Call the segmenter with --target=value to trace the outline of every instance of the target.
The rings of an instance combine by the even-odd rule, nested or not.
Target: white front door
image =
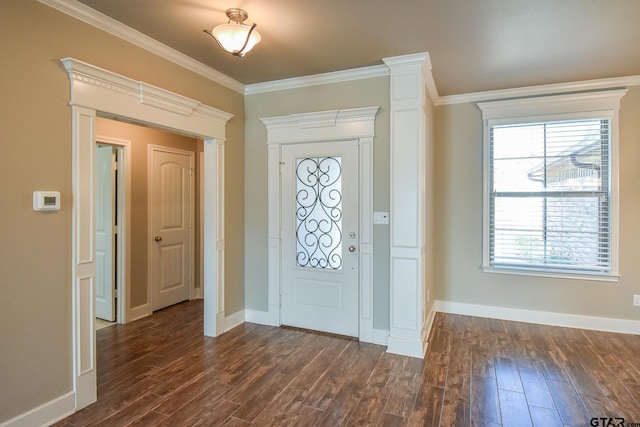
[[[359,316],[358,291],[358,148],[356,141],[317,143],[289,145],[282,146],[282,271],[281,324],[357,337]]]
[[[116,307],[115,300],[116,296],[115,281],[115,258],[114,254],[115,242],[115,153],[112,146],[100,146],[96,145],[96,264],[96,317],[109,321],[116,321]]]
[[[193,193],[194,181],[192,172],[194,164],[194,153],[155,147],[150,147],[150,201],[148,209],[150,213],[151,265],[150,275],[152,292],[152,307],[154,311],[189,299],[192,285],[193,221]]]

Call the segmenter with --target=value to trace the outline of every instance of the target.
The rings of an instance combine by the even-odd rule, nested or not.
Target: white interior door
[[[150,214],[151,266],[152,309],[157,310],[189,299],[192,284],[193,224],[193,191],[194,183],[192,171],[194,164],[194,153],[174,151],[153,146],[150,150],[150,180],[149,191],[150,197],[149,210]]]
[[[358,302],[358,147],[356,141],[286,145],[282,147],[282,272],[281,323],[286,325],[350,336],[358,336],[359,307]]]
[[[116,316],[115,261],[114,251],[115,245],[115,153],[112,146],[96,146],[96,269],[96,317],[109,321],[115,321]]]

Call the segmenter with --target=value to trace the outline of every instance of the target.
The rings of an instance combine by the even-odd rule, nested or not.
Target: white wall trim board
[[[241,310],[229,316],[224,318],[222,328],[223,331],[226,332],[245,322],[246,315],[245,310]]]
[[[326,84],[338,83],[369,78],[389,76],[389,71],[387,67],[383,65],[372,66],[345,70],[291,78],[265,82],[246,85],[244,95],[272,92],[283,90],[300,88]]]
[[[432,328],[434,323],[435,317],[437,313],[436,306],[436,302],[434,301],[429,312],[428,311],[427,319],[425,323],[425,328],[423,331],[424,337],[424,341],[427,341],[427,347],[429,343],[428,341],[430,334]]]
[[[194,288],[192,289],[191,300],[202,299],[204,298],[203,290],[202,287],[198,287],[200,288]]]
[[[243,84],[230,77],[147,36],[85,5],[74,0],[37,0],[42,3],[64,13],[124,40],[163,58],[239,93],[243,93],[245,88]]]
[[[388,338],[388,345],[387,352],[395,354],[417,358],[424,358],[425,352],[426,354],[427,345],[423,343],[413,339],[408,339],[390,336]]]
[[[198,176],[197,178],[199,185],[198,199],[199,203],[198,232],[201,237],[203,235],[204,225],[204,172],[203,174],[204,166],[204,152],[196,153],[198,165]],[[199,288],[192,288],[191,295],[192,299],[204,299],[204,294],[203,290],[204,284],[204,264],[202,261],[204,258],[204,239],[200,238],[198,250],[199,258],[199,271],[197,272]]]
[[[437,300],[434,304],[434,310],[440,312],[506,320],[564,327],[640,335],[640,321],[635,320],[619,319],[551,312],[471,304]]]
[[[75,393],[71,391],[69,392],[26,412],[0,424],[0,427],[22,427],[45,426],[50,425],[65,418],[75,412]]]
[[[373,337],[371,343],[379,345],[388,346],[389,332],[388,330],[378,329],[373,329]]]
[[[444,105],[506,99],[568,93],[573,92],[603,90],[604,89],[623,88],[640,85],[640,75],[628,76],[562,83],[514,88],[445,96],[440,96],[435,103],[436,106]]]
[[[274,326],[278,327],[280,324],[279,317],[275,311],[262,311],[249,309],[245,309],[245,318],[246,322],[264,325],[270,326]]]
[[[127,322],[130,322],[141,319],[148,316],[152,315],[151,304],[149,302],[142,305],[136,307],[132,307],[128,312]]]

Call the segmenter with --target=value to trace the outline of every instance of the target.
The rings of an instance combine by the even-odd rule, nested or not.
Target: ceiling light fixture
[[[248,18],[247,12],[238,8],[231,8],[226,11],[226,14],[229,19],[227,23],[216,26],[212,31],[202,30],[213,37],[222,49],[237,57],[242,57],[256,45],[260,42],[261,38],[260,34],[255,29],[257,24],[250,25],[242,23]]]

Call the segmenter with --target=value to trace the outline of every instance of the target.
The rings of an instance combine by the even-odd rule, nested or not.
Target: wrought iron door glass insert
[[[340,270],[342,266],[342,167],[340,156],[334,157],[310,157],[297,159],[296,168],[296,219],[297,223],[296,232],[297,247],[296,260],[297,266],[315,268]]]

